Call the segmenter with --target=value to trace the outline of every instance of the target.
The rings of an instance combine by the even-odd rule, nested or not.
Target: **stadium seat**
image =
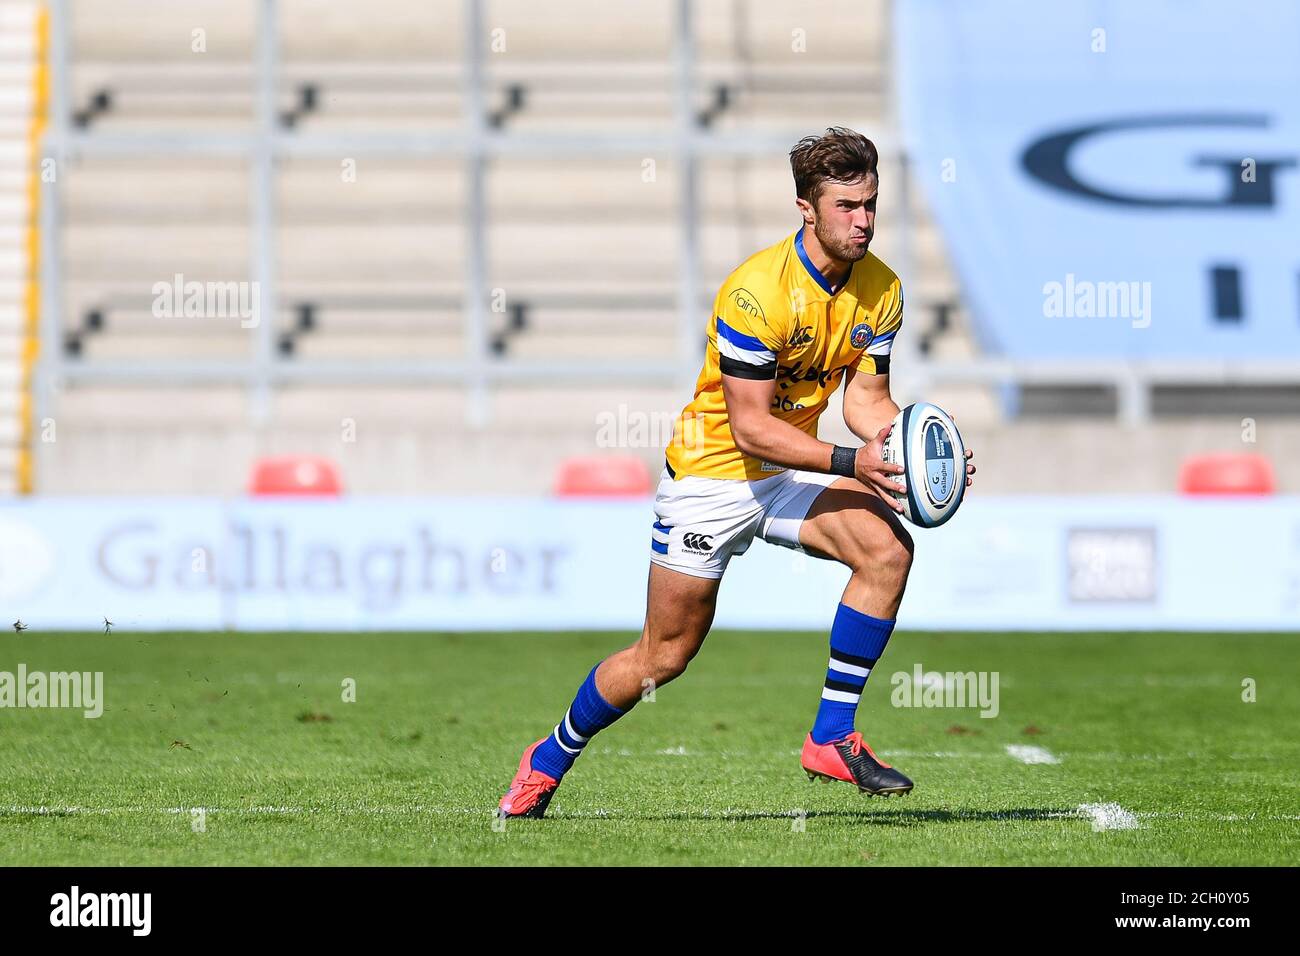
[[[255,464],[248,493],[255,496],[289,495],[336,496],[342,494],[342,483],[336,466],[331,460],[318,457],[293,455],[261,459]]]
[[[1257,454],[1235,453],[1219,453],[1192,456],[1183,461],[1179,482],[1180,492],[1190,495],[1269,495],[1276,491],[1276,482],[1273,467],[1268,458]]]
[[[631,456],[571,457],[560,464],[555,486],[555,494],[559,497],[627,497],[648,495],[651,489],[650,477],[644,463],[638,458]]]

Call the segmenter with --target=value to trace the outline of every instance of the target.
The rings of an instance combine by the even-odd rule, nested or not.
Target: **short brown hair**
[[[878,153],[874,144],[864,136],[846,127],[830,127],[822,136],[811,136],[801,139],[790,151],[790,160],[797,196],[815,205],[827,181],[854,182],[868,176],[878,178]]]

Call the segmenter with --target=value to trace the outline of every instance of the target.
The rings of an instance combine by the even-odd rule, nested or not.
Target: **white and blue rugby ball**
[[[886,462],[903,465],[904,473],[900,476],[907,488],[906,493],[893,495],[904,505],[903,516],[916,525],[927,528],[937,527],[951,518],[962,502],[966,485],[965,447],[954,423],[947,413],[933,403],[919,402],[903,408],[893,421],[892,428],[884,444],[883,458]]]

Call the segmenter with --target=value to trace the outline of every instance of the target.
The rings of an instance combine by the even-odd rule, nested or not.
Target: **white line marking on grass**
[[[50,807],[42,805],[33,807],[27,806],[11,806],[0,808],[0,812],[11,814],[17,814],[37,816],[60,816],[78,814],[109,814],[139,812],[162,812],[141,807],[101,808],[85,808],[73,806],[61,807]]]
[[[1259,814],[1251,812],[1246,814],[1228,813],[1204,813],[1177,811],[1147,811],[1135,813],[1136,817],[1145,818],[1178,819],[1224,822],[1254,822],[1263,820],[1274,821],[1300,821],[1300,814]]]
[[[1003,760],[1008,755],[1021,760],[1021,753],[1046,753],[1052,759],[1027,762],[1096,761],[1108,762],[1125,761],[1160,762],[1210,758],[1237,761],[1274,761],[1291,758],[1290,754],[1282,752],[1221,754],[1197,751],[1158,753],[1135,753],[1112,751],[1063,751],[1056,755],[1044,748],[1030,745],[1007,745],[1002,751],[984,750],[959,751],[955,750],[879,749],[878,755],[888,758],[929,758],[966,760],[985,759]],[[726,749],[722,750],[701,749],[689,750],[683,746],[655,751],[607,747],[594,750],[588,749],[588,753],[625,757],[642,758],[655,755],[687,756],[708,759],[744,759],[790,756],[799,757],[801,749],[773,750]]]
[[[911,758],[916,757],[950,759],[975,759],[993,757],[1001,758],[1000,754],[977,752],[945,751],[901,750],[893,750],[885,751],[881,750],[880,755],[892,758]]]
[[[1125,809],[1117,803],[1109,802],[1097,804],[1082,804],[1077,808],[1078,813],[1091,819],[1093,832],[1136,829],[1141,826],[1133,812]]]
[[[1046,764],[1058,764],[1061,760],[1044,748],[1032,745],[1009,745],[1005,747],[1007,755],[1027,765]]]
[[[254,806],[250,807],[154,807],[132,806],[90,808],[74,806],[57,807],[12,805],[0,808],[0,814],[38,816],[160,814],[185,815],[196,809],[200,809],[209,814],[247,815],[252,816],[314,814],[346,816],[366,816],[390,814],[416,814],[456,812],[489,813],[487,809],[482,811],[465,809],[450,811],[445,808],[427,807],[419,805],[331,807]]]
[[[1096,831],[1141,827],[1139,820],[1160,820],[1255,823],[1300,821],[1300,814],[1224,813],[1189,811],[1128,811],[1115,802],[1096,804],[1083,804],[1074,810],[1059,812],[1030,812],[943,808],[952,818],[979,821],[998,821],[1090,818]],[[492,817],[495,807],[406,805],[305,807],[287,806],[203,807],[206,813],[239,816],[313,815],[342,817],[396,815]],[[187,815],[196,808],[128,806],[108,807],[8,805],[0,808],[0,815],[53,816]],[[789,816],[798,810],[753,808],[749,809],[726,808],[714,811],[704,808],[669,811],[662,815],[670,819],[675,817],[738,820]],[[606,819],[637,820],[638,814],[615,810],[566,810],[556,808],[547,815],[551,818],[577,820]]]
[[[710,750],[689,750],[684,746],[653,751],[641,751],[624,748],[607,747],[586,752],[609,756],[642,758],[653,755],[688,756],[709,759],[743,759],[777,757],[800,757],[802,749],[776,750],[746,750],[742,749]],[[995,759],[1003,759],[1004,753],[996,752],[892,749],[886,750],[878,750],[878,756],[889,758]],[[1108,760],[1122,755],[1111,755]]]

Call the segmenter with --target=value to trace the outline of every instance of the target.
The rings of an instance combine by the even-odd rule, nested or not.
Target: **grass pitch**
[[[0,637],[0,671],[103,671],[105,710],[98,720],[70,710],[0,709],[0,863],[69,865],[376,864],[1294,865],[1300,861],[1300,635],[1046,635],[898,633],[870,680],[857,723],[878,753],[917,781],[908,798],[867,798],[844,784],[809,784],[797,755],[815,710],[827,656],[825,634],[714,633],[686,675],[596,738],[558,791],[547,821],[514,821],[494,830],[491,813],[525,746],[552,728],[594,660],[631,641],[628,634],[259,635],[39,634]],[[919,662],[929,671],[998,671],[999,714],[986,720],[974,709],[892,707],[891,676]],[[341,700],[347,678],[355,680],[356,702]],[[1242,700],[1245,678],[1255,680],[1255,702]]]

